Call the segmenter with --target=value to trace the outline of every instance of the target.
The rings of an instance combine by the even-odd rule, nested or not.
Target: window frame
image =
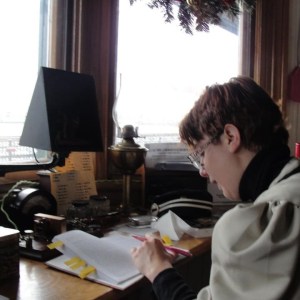
[[[79,0],[53,0],[54,6],[52,19],[54,31],[52,38],[52,58],[48,66],[62,68],[71,71],[83,72],[93,75],[95,79],[103,139],[104,151],[95,155],[96,179],[108,179],[111,175],[111,167],[107,149],[114,142],[115,130],[112,115],[113,106],[115,98],[117,27],[118,29],[118,6],[119,0],[91,0],[87,1]],[[276,0],[272,1],[271,8],[268,0],[257,1],[257,8],[251,18],[244,22],[244,26],[251,27],[249,36],[243,37],[243,48],[242,59],[247,61],[241,73],[252,77],[260,84],[276,99],[281,102],[283,109],[285,100],[287,77],[287,55],[288,17],[289,1]],[[273,28],[271,35],[269,29]]]
[[[95,154],[95,180],[109,178],[109,170],[108,147],[113,144],[114,128],[112,114],[115,90],[116,49],[117,42],[118,0],[93,0],[85,1],[55,0],[57,5],[57,11],[64,10],[66,17],[65,22],[61,22],[59,16],[56,20],[65,34],[63,42],[65,49],[58,54],[53,62],[53,67],[65,69],[69,71],[80,72],[92,75],[95,79],[96,89],[103,140],[103,152]],[[57,47],[59,50],[59,43],[56,43]]]

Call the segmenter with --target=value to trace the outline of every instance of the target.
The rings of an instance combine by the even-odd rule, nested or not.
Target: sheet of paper
[[[77,200],[88,200],[91,195],[96,195],[97,193],[95,182],[95,178],[89,173],[83,173],[79,171],[72,171],[64,173],[50,173],[51,191],[52,195],[56,198],[57,202],[58,210],[58,215],[65,215],[67,208],[71,205],[72,201]]]
[[[152,228],[157,230],[159,231],[161,235],[168,235],[172,240],[177,241],[182,237],[184,233],[185,233],[196,238],[208,237],[212,235],[213,228],[194,228],[189,225],[174,213],[170,210],[166,214],[159,218],[157,222],[153,222],[152,224]]]
[[[120,283],[117,283],[110,278],[98,272],[96,273],[92,273],[85,278],[89,280],[95,282],[112,287],[113,288],[121,290],[124,290],[136,282],[143,278],[143,275],[140,274],[132,278]],[[62,255],[57,257],[46,262],[47,265],[68,273],[75,275],[79,275],[81,269],[77,270],[72,270],[64,263],[68,258],[64,255]]]
[[[77,256],[96,268],[98,274],[101,274],[111,278],[114,282],[119,283],[139,275],[139,272],[133,263],[130,252],[131,249],[140,245],[140,242],[131,237],[117,235],[99,238],[91,235],[79,230],[73,230],[61,234],[54,237],[53,241],[63,241],[64,246],[58,248],[58,250],[68,257],[71,258]]]
[[[92,157],[92,153],[86,152],[72,152],[67,159],[64,167],[57,167],[58,172],[54,173],[49,173],[50,178],[51,190],[52,195],[56,198],[57,202],[58,210],[58,215],[65,215],[67,208],[71,205],[72,201],[77,200],[88,200],[91,195],[95,195],[97,194]]]

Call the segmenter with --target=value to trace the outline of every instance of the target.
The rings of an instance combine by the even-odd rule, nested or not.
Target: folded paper
[[[171,240],[176,241],[180,240],[180,239],[185,233],[193,237],[198,238],[208,237],[211,236],[213,229],[211,228],[194,228],[189,225],[174,213],[171,211],[167,211],[169,212],[161,217],[155,222],[152,223],[152,228],[158,230],[162,236],[169,236]]]

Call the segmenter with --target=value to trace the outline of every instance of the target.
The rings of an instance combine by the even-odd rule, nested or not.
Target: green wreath
[[[222,14],[226,13],[229,17],[236,18],[241,12],[241,8],[245,9],[251,12],[255,7],[256,0],[149,0],[147,4],[151,9],[155,8],[162,9],[164,14],[165,22],[172,22],[175,18],[173,10],[174,5],[179,7],[177,17],[180,23],[180,25],[187,33],[192,34],[192,30],[195,21],[195,29],[199,31],[209,31],[209,24],[217,25],[220,23]],[[131,5],[138,0],[129,0]]]

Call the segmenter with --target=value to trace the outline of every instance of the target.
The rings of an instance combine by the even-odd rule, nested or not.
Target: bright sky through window
[[[0,90],[1,106],[0,114],[1,136],[17,136],[21,134],[22,130],[22,124],[25,118],[31,98],[37,74],[38,67],[39,35],[39,11],[40,5],[38,0],[21,1],[11,0],[9,1],[0,1],[0,34],[1,38],[0,61],[1,68],[0,71],[0,78],[1,86]]]
[[[238,74],[238,64],[239,40],[238,35],[230,32],[218,26],[210,26],[210,33],[195,31],[193,35],[186,34],[175,21],[171,23],[165,23],[162,12],[157,9],[150,9],[144,1],[137,1],[131,6],[128,1],[120,1],[117,79],[117,100],[116,109],[118,122],[121,127],[127,124],[131,124],[139,127],[140,136],[172,136],[176,139],[178,132],[178,123],[198,98],[205,86],[218,82],[221,83]]]
[[[0,35],[1,39],[0,56],[0,80],[1,84],[0,91],[0,101],[1,105],[0,114],[0,164],[12,164],[24,161],[34,161],[33,151],[31,148],[19,147],[19,138],[22,133],[23,126],[31,99],[38,73],[40,54],[40,6],[43,0],[0,0]]]

